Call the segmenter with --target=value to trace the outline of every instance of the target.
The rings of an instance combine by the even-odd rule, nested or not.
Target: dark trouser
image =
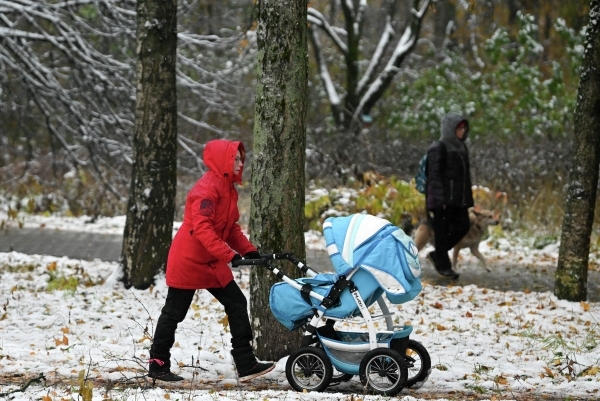
[[[446,270],[452,268],[448,253],[467,233],[470,228],[470,224],[468,212],[468,208],[464,208],[448,205],[445,209],[440,207],[433,210],[433,226],[435,237],[435,262],[439,269]]]
[[[155,330],[153,344],[151,348],[151,357],[169,360],[170,356],[170,351],[175,341],[175,332],[178,324],[183,321],[191,304],[195,291],[169,287],[167,297]],[[207,289],[224,307],[227,314],[231,332],[233,349],[250,346],[252,339],[252,331],[247,310],[247,300],[236,282],[233,280],[223,288]]]

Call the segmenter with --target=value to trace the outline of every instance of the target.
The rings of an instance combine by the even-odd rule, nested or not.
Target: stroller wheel
[[[380,348],[369,351],[361,361],[359,372],[361,383],[374,393],[389,396],[393,396],[402,390],[406,382],[408,374],[406,363],[402,355],[393,349],[385,348]]]
[[[414,340],[409,340],[406,352],[405,359],[408,369],[408,376],[405,387],[419,388],[422,384],[426,382],[431,370],[431,361],[429,353],[422,344]]]
[[[290,355],[286,364],[286,376],[289,383],[296,391],[321,391],[327,388],[331,381],[333,370],[331,363],[324,350],[314,347],[304,347],[299,349]]]

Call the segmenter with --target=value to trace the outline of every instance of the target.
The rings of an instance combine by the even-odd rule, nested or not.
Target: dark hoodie
[[[448,113],[441,121],[441,138],[428,149],[427,168],[427,210],[432,210],[443,205],[448,205],[467,208],[473,206],[468,149],[464,143],[468,137],[469,131],[468,119],[457,113]],[[455,134],[455,130],[460,122],[466,122],[465,136],[460,140]]]

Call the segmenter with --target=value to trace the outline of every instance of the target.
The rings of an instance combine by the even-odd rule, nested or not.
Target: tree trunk
[[[587,276],[590,240],[596,199],[600,157],[600,73],[599,69],[600,63],[600,0],[591,0],[590,17],[578,91],[578,99],[575,115],[575,132],[573,164],[570,176],[570,183],[566,203],[566,211],[563,223],[555,286],[555,294],[558,298],[573,301],[587,300]]]
[[[306,124],[308,59],[307,50],[307,8],[305,0],[259,0],[257,6],[258,75],[257,79],[250,227],[251,239],[261,253],[292,252],[301,259],[305,260],[305,244],[303,230],[304,219]],[[300,332],[291,333],[272,316],[269,306],[269,289],[279,279],[267,269],[258,268],[252,270],[250,281],[251,295],[250,304],[256,351],[259,359],[278,360],[299,346]],[[276,266],[291,277],[298,277],[300,271],[288,261],[284,261]]]
[[[435,4],[435,14],[433,14],[434,36],[433,41],[437,49],[441,49],[445,39],[446,41],[448,24],[453,20],[456,25],[456,6],[454,2],[450,1],[442,1]]]
[[[155,275],[164,268],[172,238],[176,182],[177,118],[175,67],[177,38],[176,17],[176,0],[137,0],[137,54],[136,77],[137,81],[134,142],[134,158],[124,234],[121,261],[123,272],[122,280],[127,287],[133,286],[139,289],[147,288],[153,283]]]

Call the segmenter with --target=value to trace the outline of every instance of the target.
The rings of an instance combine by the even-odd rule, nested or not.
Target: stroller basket
[[[370,351],[369,334],[364,332],[351,332],[335,331],[324,335],[318,328],[317,333],[324,349],[331,360],[338,370],[350,374],[355,375],[359,373],[359,365],[366,354]],[[405,354],[408,337],[412,331],[412,327],[406,325],[402,330],[391,332],[380,332],[376,334],[377,342],[379,347],[395,349],[403,355]]]

